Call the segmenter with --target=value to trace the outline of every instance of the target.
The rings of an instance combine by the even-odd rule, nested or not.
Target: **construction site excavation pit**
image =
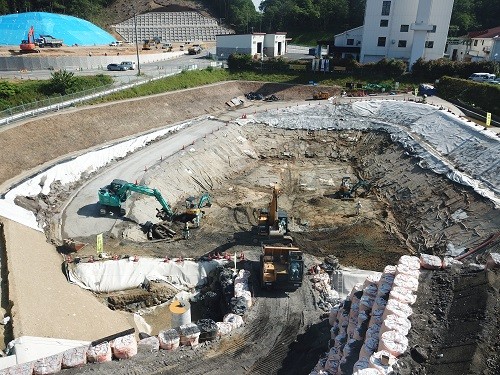
[[[131,371],[142,374],[175,372],[188,364],[192,373],[310,373],[330,347],[330,329],[325,318],[341,297],[327,300],[316,288],[313,275],[307,274],[301,287],[293,291],[266,291],[259,287],[259,258],[263,239],[257,232],[259,211],[268,206],[275,186],[279,187],[278,208],[287,212],[293,244],[304,252],[306,271],[320,264],[324,272],[330,274],[339,266],[347,276],[353,268],[381,273],[388,265],[396,265],[403,255],[428,254],[453,257],[479,244],[498,229],[498,170],[489,163],[500,154],[497,139],[470,125],[459,125],[464,121],[436,106],[394,101],[339,104],[338,102],[291,103],[286,107],[268,107],[251,115],[234,113],[229,121],[225,116],[201,118],[133,153],[138,160],[157,152],[152,162],[137,164],[127,177],[123,176],[122,160],[113,161],[106,172],[99,171],[75,181],[71,191],[46,179],[44,183],[52,186],[48,194],[40,193],[36,200],[18,197],[17,202],[33,209],[49,240],[59,244],[60,251],[72,257],[69,269],[88,262],[127,262],[132,265],[151,258],[158,262],[184,264],[192,260],[213,262],[226,256],[226,269],[231,269],[236,258],[237,269],[249,272],[248,289],[251,294],[251,305],[243,315],[245,324],[227,336],[199,346],[192,351],[140,353],[126,362],[118,361],[63,371],[69,374]],[[425,348],[428,361],[417,361],[409,354],[402,355],[397,373],[408,374],[438,365],[447,328],[446,317],[453,302],[453,280],[461,280],[465,269],[453,271],[439,270],[423,274],[417,300],[429,301],[416,304],[410,335],[415,344]],[[182,238],[183,223],[173,223],[174,237],[162,240],[149,240],[143,224],[153,221],[159,204],[155,197],[133,193],[124,206],[125,216],[103,218],[98,215],[97,190],[115,178],[157,189],[176,212],[182,211],[187,197],[199,197],[207,191],[211,197],[211,207],[205,207],[199,228],[190,228],[189,239]],[[148,284],[113,292],[94,290],[96,297],[115,309],[133,312],[169,301],[180,290],[156,279]],[[194,302],[191,306],[193,320],[207,317],[205,309],[209,303]],[[62,243],[65,237],[85,245],[72,254]],[[103,232],[103,256],[96,256],[96,236]],[[485,352],[493,347],[494,343],[483,341],[470,344]],[[154,328],[145,333],[156,334],[160,314],[150,313]],[[177,139],[184,129],[197,134],[197,139]],[[449,295],[436,291],[432,286],[438,278]],[[211,319],[218,322],[227,311],[216,311]],[[167,144],[176,146],[176,151],[166,157],[165,150]],[[203,294],[222,288],[203,285]],[[475,171],[474,157],[481,162],[481,171]],[[465,142],[473,133],[478,141]],[[488,357],[498,365],[496,354]],[[81,263],[73,264],[76,256]]]

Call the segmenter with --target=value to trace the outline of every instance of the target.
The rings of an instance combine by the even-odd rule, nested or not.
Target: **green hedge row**
[[[473,81],[448,77],[445,76],[439,79],[437,87],[440,97],[447,100],[458,100],[470,105],[477,107],[485,111],[490,112],[496,115],[500,115],[500,85],[496,85],[485,83],[478,83]]]
[[[472,74],[477,72],[492,73],[498,74],[495,62],[491,61],[463,62],[452,61],[448,59],[443,58],[441,59],[431,60],[427,61],[422,59],[417,60],[412,67],[412,74],[415,78],[428,81],[433,81],[441,78],[439,77],[447,76],[466,79]]]

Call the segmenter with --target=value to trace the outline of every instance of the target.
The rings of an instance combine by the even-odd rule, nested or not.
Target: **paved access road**
[[[121,217],[103,217],[99,215],[99,207],[97,193],[100,188],[107,185],[114,179],[120,179],[132,182],[143,178],[145,166],[149,167],[156,165],[166,158],[182,150],[183,146],[189,145],[222,127],[225,123],[212,119],[203,119],[201,120],[194,120],[192,124],[185,128],[160,141],[155,142],[106,168],[98,175],[81,187],[75,194],[64,210],[61,231],[62,238],[85,237],[97,234],[111,230],[117,221],[125,219]]]

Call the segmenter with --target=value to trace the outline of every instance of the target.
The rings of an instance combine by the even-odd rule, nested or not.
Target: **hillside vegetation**
[[[131,2],[127,0],[0,0],[0,15],[31,11],[44,11],[71,15],[88,20],[108,30],[110,26],[138,14],[154,11],[166,11],[195,10],[212,16],[239,33],[258,31],[268,32],[286,31],[294,35],[313,32],[322,35],[332,35],[362,25],[366,0],[262,0],[260,7],[261,12],[257,12],[251,0],[135,0]],[[499,26],[500,0],[455,0],[450,28],[450,36],[459,36],[473,30],[480,30]]]

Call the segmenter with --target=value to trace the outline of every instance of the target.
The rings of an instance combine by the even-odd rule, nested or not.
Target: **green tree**
[[[74,73],[65,70],[53,72],[50,79],[48,83],[48,87],[52,92],[64,95],[70,92],[73,88],[75,84],[75,80]]]

